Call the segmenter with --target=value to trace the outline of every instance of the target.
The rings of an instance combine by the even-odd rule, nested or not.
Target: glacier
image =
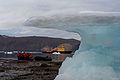
[[[120,33],[119,35],[120,29],[120,16],[118,15],[107,14],[101,13],[103,14],[95,15],[97,14],[83,15],[84,14],[78,15],[72,15],[58,16],[54,16],[42,18],[36,18],[28,20],[25,23],[26,26],[31,26],[47,28],[51,28],[60,29],[79,34],[81,37],[81,42],[82,42],[79,48],[74,54],[72,58],[66,58],[59,70],[59,73],[55,80],[120,80],[120,44],[119,46],[120,38]]]

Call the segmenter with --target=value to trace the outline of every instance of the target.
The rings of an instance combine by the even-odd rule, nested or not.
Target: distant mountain
[[[20,37],[12,37],[4,35],[0,35],[0,51],[42,51],[40,50],[46,47],[49,48],[53,48],[57,47],[62,44],[70,44],[71,46],[70,45],[70,50],[74,51],[77,50],[80,44],[80,41],[73,39],[66,39],[56,38],[44,37],[34,36]],[[67,46],[68,51],[69,50],[69,46]],[[72,45],[72,49],[71,47]]]

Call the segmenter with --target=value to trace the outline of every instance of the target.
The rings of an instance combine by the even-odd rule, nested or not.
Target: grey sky
[[[42,16],[58,14],[62,14],[63,12],[63,14],[67,13],[65,14],[72,13],[78,13],[82,11],[97,11],[114,12],[120,12],[120,0],[0,0],[0,26],[6,26],[7,24],[12,25],[15,23],[20,24],[28,18],[34,16]]]
[[[48,16],[60,14],[76,14],[82,12],[88,11],[105,12],[120,12],[120,0],[0,0],[0,30],[2,30],[12,28],[19,27],[23,26],[24,28],[23,23],[29,18],[35,16]]]
[[[12,25],[14,25],[14,23],[20,24],[26,20],[28,18],[34,16],[42,16],[58,14],[62,14],[63,12],[63,14],[67,13],[65,14],[72,13],[78,13],[82,11],[97,11],[114,12],[120,12],[120,0],[0,0],[0,26],[6,26],[7,24]]]

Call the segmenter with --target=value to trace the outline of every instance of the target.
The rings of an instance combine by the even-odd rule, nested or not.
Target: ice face
[[[54,79],[57,80],[118,80],[120,79],[119,74],[115,71],[113,66],[110,66],[111,62],[112,64],[113,58],[113,57],[107,55],[101,54],[94,52],[92,51],[94,50],[87,50],[89,51],[85,51],[81,52],[77,51],[76,52],[72,58],[67,58],[63,63],[59,71],[59,75]]]
[[[74,31],[79,33],[82,37],[82,43],[79,50],[75,52],[74,56],[71,58],[67,58],[63,63],[59,71],[59,75],[54,79],[56,80],[120,80],[120,75],[119,77],[120,71],[120,51],[120,46],[117,44],[119,44],[120,36],[119,32],[120,28],[118,24],[112,24],[102,25],[102,23],[100,23],[96,25],[95,23],[91,23],[93,26],[86,25],[84,26],[77,25],[78,27],[79,28]]]

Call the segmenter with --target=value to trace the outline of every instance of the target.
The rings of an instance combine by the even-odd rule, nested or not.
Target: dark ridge
[[[19,37],[12,37],[4,35],[0,35],[0,51],[42,51],[40,50],[46,47],[49,48],[54,48],[62,44],[68,44],[72,45],[72,49],[69,49],[73,51],[74,51],[78,49],[80,44],[80,41],[73,39],[65,39],[57,38],[45,37],[33,36]]]

